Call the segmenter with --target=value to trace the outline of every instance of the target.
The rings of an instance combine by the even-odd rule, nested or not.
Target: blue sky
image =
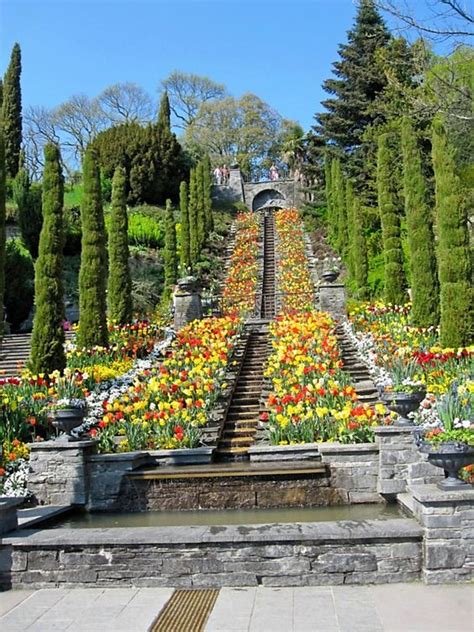
[[[124,81],[132,81],[144,86],[156,99],[158,82],[175,69],[207,76],[226,85],[231,94],[238,96],[246,92],[254,92],[287,118],[298,120],[307,130],[325,95],[321,88],[322,81],[330,75],[332,62],[337,59],[337,45],[344,41],[346,32],[351,26],[356,10],[353,0],[152,0],[0,0],[0,69],[2,73],[7,66],[12,45],[17,40],[22,47],[23,63],[22,87],[24,105],[56,106],[74,94],[83,93],[93,97],[108,85]]]

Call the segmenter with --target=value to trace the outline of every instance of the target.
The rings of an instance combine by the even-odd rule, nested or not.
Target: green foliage
[[[391,146],[389,134],[380,134],[378,144],[377,177],[378,203],[381,220],[385,267],[384,274],[384,297],[386,302],[394,304],[404,304],[406,300],[403,260],[403,253],[400,235],[400,213],[397,206],[396,189],[396,183],[394,173],[396,166],[394,153]]]
[[[164,298],[168,298],[171,294],[172,287],[176,284],[177,279],[178,267],[176,229],[171,200],[166,200],[165,232],[164,266]]]
[[[144,215],[140,212],[136,212],[132,210],[128,218],[128,233],[129,243],[138,246],[144,246],[148,248],[162,248],[164,245],[164,230],[162,217],[155,212],[154,216]]]
[[[184,180],[180,186],[180,221],[181,225],[180,238],[180,249],[181,265],[185,270],[189,269],[191,265],[190,250],[190,232],[188,208],[188,191],[187,184]]]
[[[474,290],[472,284],[472,264],[469,244],[467,195],[456,172],[455,151],[447,140],[446,133],[440,122],[436,121],[433,127],[432,152],[435,177],[437,230],[439,239],[438,250],[440,293],[440,337],[442,346],[455,348],[471,344],[474,338]]]
[[[64,210],[64,227],[65,237],[64,254],[68,256],[73,256],[79,254],[81,250],[82,229],[81,224],[80,207],[66,207]]]
[[[73,186],[65,190],[64,199],[65,208],[71,208],[80,207],[82,202],[83,194],[83,188],[82,183]]]
[[[106,317],[106,282],[107,268],[106,235],[102,205],[101,194],[100,176],[96,150],[90,146],[86,151],[83,163],[83,179],[84,193],[81,211],[82,232],[81,255],[81,265],[79,278],[80,318],[78,333],[78,343],[79,347],[107,346],[108,336]]]
[[[63,272],[63,249],[64,243],[63,210],[64,183],[59,148],[52,143],[45,146],[45,165],[43,175],[43,191],[42,204],[43,224],[40,236],[38,257],[35,266],[35,311],[31,344],[30,368],[35,373],[50,373],[55,370],[62,370],[66,365],[63,324],[64,318],[64,297],[62,276]]]
[[[369,295],[368,282],[368,270],[367,247],[365,232],[363,209],[359,198],[355,195],[354,199],[352,216],[353,228],[353,233],[352,252],[354,271],[354,278],[357,289],[357,297],[362,300],[367,299]]]
[[[197,236],[199,252],[202,248],[206,238],[206,224],[204,200],[204,175],[202,162],[199,162],[196,168],[196,189],[197,211]]]
[[[18,222],[22,238],[24,243],[34,258],[38,257],[38,252],[39,238],[42,226],[42,189],[40,184],[31,184],[27,170],[22,166],[13,181],[13,197],[18,209]]]
[[[8,240],[6,244],[5,275],[8,280],[8,284],[6,285],[4,302],[7,315],[7,321],[11,326],[13,332],[17,331],[24,320],[28,317],[34,302],[34,265],[32,257],[29,251],[18,238]]]
[[[438,323],[439,313],[437,271],[433,230],[433,222],[426,184],[424,177],[420,152],[414,130],[409,119],[405,118],[402,124],[402,142],[404,177],[405,210],[406,214],[411,268],[411,288],[413,308],[412,315],[414,326],[429,327]]]
[[[19,170],[19,166],[22,136],[22,119],[21,86],[20,82],[21,76],[21,52],[19,44],[15,43],[13,47],[9,64],[4,78],[3,91],[2,116],[4,131],[5,157],[6,173],[8,177],[14,178]]]
[[[114,176],[112,186],[112,202],[108,244],[109,248],[108,308],[109,318],[119,324],[125,324],[131,321],[132,315],[131,277],[129,267],[128,220],[126,202],[126,175],[123,167],[117,167]]]
[[[192,169],[190,175],[189,193],[188,212],[189,216],[190,246],[190,253],[191,265],[193,268],[198,259],[200,251],[198,233],[198,202],[197,179],[196,169]]]
[[[6,170],[4,144],[4,135],[2,126],[0,123],[0,310],[4,303],[5,285],[5,249],[6,235],[5,218],[6,214],[5,209],[5,198]],[[3,309],[0,325],[0,337],[3,333]]]
[[[207,237],[213,230],[214,226],[212,207],[212,193],[211,164],[209,156],[207,154],[203,160],[203,198],[205,222],[205,233]]]
[[[354,234],[352,216],[353,218],[354,194],[354,187],[351,179],[347,178],[345,185],[345,213],[347,237],[346,252],[346,261],[348,266],[350,278],[354,278],[355,272],[353,258],[350,245],[354,242]]]

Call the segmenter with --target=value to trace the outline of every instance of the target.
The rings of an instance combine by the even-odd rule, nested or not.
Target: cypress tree
[[[120,324],[126,324],[132,320],[132,285],[129,264],[128,221],[126,202],[126,172],[122,166],[118,166],[115,171],[112,184],[112,201],[108,244],[109,248],[109,255],[108,302],[108,314],[110,319]]]
[[[328,226],[333,213],[332,206],[332,183],[331,179],[332,167],[332,161],[330,158],[328,153],[326,153],[324,159],[325,190],[326,210],[326,219]]]
[[[63,209],[64,183],[61,166],[59,148],[52,143],[45,146],[45,163],[43,177],[42,212],[43,216],[43,224],[40,236],[38,257],[35,266],[35,311],[31,344],[30,368],[35,373],[50,373],[56,370],[63,370],[66,365],[64,346],[65,338],[63,323],[65,317],[62,276],[63,272],[63,250],[64,242]]]
[[[199,251],[201,251],[206,239],[206,221],[205,212],[206,214],[204,199],[204,170],[202,161],[200,161],[196,168],[196,189],[197,211],[197,234]]]
[[[352,223],[353,221],[353,240],[352,251],[354,270],[354,278],[356,283],[358,298],[364,300],[369,297],[368,278],[368,267],[367,248],[364,223],[363,209],[359,198],[354,196]]]
[[[36,184],[32,187],[28,172],[22,163],[13,183],[13,197],[18,209],[18,223],[24,245],[27,247],[34,259],[38,256],[38,252],[39,238],[43,222],[41,204],[41,190],[40,185]],[[20,159],[20,163],[24,162]]]
[[[355,274],[353,254],[354,232],[353,219],[354,197],[354,189],[352,181],[348,178],[346,179],[345,194],[345,212],[347,220],[347,252],[346,259],[350,276],[353,280]]]
[[[432,216],[429,204],[426,183],[423,174],[421,156],[414,130],[409,119],[405,118],[402,123],[402,143],[404,183],[405,208],[408,232],[408,242],[410,254],[412,305],[413,303],[412,315],[413,325],[420,327],[429,327],[437,324],[439,315],[437,271]]]
[[[3,91],[2,114],[4,129],[5,156],[7,177],[14,178],[18,172],[22,138],[22,118],[21,87],[20,83],[21,75],[21,52],[19,44],[15,43],[12,50],[10,62],[4,78]]]
[[[0,111],[1,111],[3,104],[3,82],[0,78]]]
[[[388,303],[397,304],[402,304],[406,301],[402,245],[400,235],[400,218],[396,202],[396,185],[394,175],[396,164],[389,134],[385,133],[380,135],[378,140],[377,173],[378,206],[381,220],[384,257],[384,279],[385,299]]]
[[[79,294],[80,320],[78,334],[78,343],[79,347],[108,346],[108,334],[106,318],[106,283],[107,267],[106,236],[101,196],[101,183],[96,151],[92,147],[88,147],[85,153],[83,164],[83,199],[81,207],[82,238],[81,243],[81,261],[79,277]]]
[[[181,230],[180,234],[181,238],[181,264],[184,269],[189,269],[191,265],[190,250],[190,229],[188,207],[188,189],[186,181],[182,181],[180,187],[180,210]]]
[[[196,170],[192,169],[190,174],[189,197],[188,207],[190,239],[190,254],[191,266],[194,266],[198,259],[200,252],[198,234],[198,217],[197,213],[198,209],[197,197]]]
[[[166,202],[165,229],[164,267],[164,297],[170,297],[172,286],[176,284],[178,268],[176,233],[176,229],[171,201],[169,198]]]
[[[155,151],[156,161],[156,191],[155,195],[159,204],[163,203],[168,196],[176,200],[178,196],[179,186],[184,174],[184,159],[182,149],[175,135],[171,130],[170,107],[169,98],[167,92],[164,92],[161,99],[155,133],[156,139],[156,147]]]
[[[204,203],[206,226],[206,238],[214,229],[214,222],[212,208],[212,193],[211,164],[209,156],[207,154],[203,161],[203,179],[204,199]]]
[[[439,120],[433,124],[432,155],[435,179],[437,233],[439,238],[438,251],[440,292],[440,337],[442,346],[456,348],[472,343],[474,336],[474,290],[472,284],[472,266],[469,242],[467,194],[456,171],[455,150],[448,141],[445,130]]]
[[[332,208],[332,215],[330,219],[330,228],[331,240],[336,249],[340,250],[345,241],[344,232],[345,232],[344,223],[345,214],[344,203],[344,184],[340,160],[336,158],[332,161],[331,176],[332,194],[331,192]]]
[[[1,312],[0,325],[0,338],[3,334],[4,318],[5,275],[5,260],[6,238],[6,207],[6,167],[5,162],[4,139],[3,128],[0,122],[0,308]]]

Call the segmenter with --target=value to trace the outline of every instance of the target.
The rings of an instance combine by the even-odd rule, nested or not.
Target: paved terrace
[[[199,625],[193,617],[166,625],[153,625],[161,610],[164,614],[174,592],[172,588],[53,589],[34,591],[11,591],[0,593],[0,631],[5,632],[152,632],[262,632],[468,632],[474,629],[474,585],[456,585],[428,586],[417,583],[359,587],[351,586],[284,588],[221,588],[205,623]]]

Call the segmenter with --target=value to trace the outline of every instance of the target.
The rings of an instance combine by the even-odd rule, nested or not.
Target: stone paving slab
[[[292,588],[253,587],[249,588],[222,588],[206,625],[205,632],[469,632],[474,629],[474,585],[468,584],[427,586],[419,583],[371,586],[323,586]],[[10,591],[0,594],[0,632],[147,632],[161,610],[173,593],[173,588],[94,588],[88,589],[74,588],[70,589],[46,589],[35,591]]]

